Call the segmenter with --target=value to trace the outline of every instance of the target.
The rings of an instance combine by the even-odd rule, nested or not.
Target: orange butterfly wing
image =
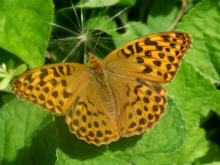
[[[75,133],[77,137],[85,140],[89,143],[93,143],[97,145],[110,143],[110,142],[119,138],[117,127],[109,111],[111,104],[105,104],[109,95],[107,90],[102,88],[102,86],[93,79],[89,71],[89,67],[85,65],[74,63],[60,63],[56,64],[46,65],[31,70],[21,76],[11,84],[11,91],[18,96],[18,97],[38,105],[50,112],[57,115],[66,115],[66,121],[69,126],[71,132]]]
[[[45,65],[31,70],[22,75],[11,84],[11,88],[12,92],[18,96],[18,97],[38,105],[54,114],[58,115],[62,115],[66,114],[72,103],[70,100],[74,99],[72,95],[79,93],[80,89],[76,88],[72,89],[75,86],[79,87],[82,82],[86,79],[88,80],[89,78],[88,66],[80,64],[72,63],[64,63],[58,64]]]
[[[179,67],[181,61],[191,46],[192,40],[191,36],[187,33],[181,32],[177,32],[166,32],[156,33],[144,36],[134,40],[120,47],[109,54],[102,62],[103,67],[107,70],[111,71],[117,74],[121,74],[132,75],[135,77],[143,78],[147,80],[154,81],[162,83],[167,83],[173,79]]]
[[[115,98],[117,107],[116,111],[117,117],[118,129],[120,136],[131,136],[135,134],[139,134],[147,130],[151,130],[155,123],[158,123],[160,118],[164,113],[167,102],[166,91],[159,83],[166,83],[171,81],[174,77],[184,56],[191,46],[192,40],[191,36],[187,33],[181,32],[163,32],[144,36],[134,40],[120,47],[112,52],[102,61],[102,65],[106,73],[107,80]]]

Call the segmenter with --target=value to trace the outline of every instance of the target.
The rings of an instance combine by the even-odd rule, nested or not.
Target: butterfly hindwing
[[[110,87],[114,93],[118,107],[116,111],[118,124],[118,129],[120,136],[125,136],[129,137],[135,134],[140,134],[145,131],[151,129],[155,124],[159,122],[160,118],[165,112],[165,107],[167,103],[166,91],[160,84],[156,83],[149,82],[142,79],[136,78],[129,76],[122,75],[118,76],[113,74],[109,71],[109,81],[111,82]]]
[[[76,134],[78,138],[86,140],[89,143],[93,143],[99,146],[99,145],[103,144],[107,144],[118,139],[119,137],[118,131],[114,116],[112,113],[114,113],[117,111],[114,104],[111,93],[99,83],[95,81],[91,80],[85,90],[81,91],[75,100],[72,106],[66,116],[66,121],[69,125],[70,131]]]

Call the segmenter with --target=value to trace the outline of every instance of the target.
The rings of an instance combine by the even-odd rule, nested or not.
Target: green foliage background
[[[192,47],[185,57],[175,78],[172,82],[164,85],[168,92],[169,99],[165,114],[157,125],[150,131],[128,138],[121,138],[116,142],[98,147],[79,139],[75,135],[70,133],[63,117],[56,117],[39,107],[17,98],[12,94],[9,88],[10,84],[0,93],[0,165],[15,164],[29,165],[34,164],[56,165],[81,164],[169,164],[217,164],[220,160],[220,95],[219,91],[220,73],[220,2],[216,0],[187,0],[187,4],[180,22],[173,30],[177,30],[190,33],[193,38]],[[29,69],[48,63],[60,62],[66,57],[65,52],[73,48],[77,41],[70,41],[66,47],[61,44],[54,44],[48,49],[52,58],[45,58],[48,44],[53,26],[49,22],[55,22],[60,25],[65,25],[77,32],[77,28],[68,24],[66,20],[77,21],[69,0],[62,1],[42,0],[35,1],[29,0],[0,0],[0,65],[5,63],[12,80],[19,71],[13,72],[15,66],[25,63]],[[171,25],[180,11],[182,2],[174,0],[120,0],[115,0],[110,2],[94,0],[72,1],[76,5],[77,13],[81,13],[79,8],[83,8],[85,30],[94,29],[99,32],[106,16],[110,18],[130,5],[130,7],[116,18],[108,21],[104,27],[105,37],[111,37],[111,42],[105,43],[110,49],[102,48],[103,39],[101,40],[96,52],[101,59],[114,49],[135,38],[155,32],[166,31]],[[81,47],[71,56],[70,61],[83,62],[85,53],[90,50],[85,49],[85,45]],[[69,37],[62,31],[52,31],[58,37]],[[131,25],[122,30],[110,31],[112,28]],[[101,16],[99,12],[105,7],[109,7]],[[60,49],[55,51],[54,46]],[[3,79],[0,73],[0,81]],[[95,22],[94,27],[91,22]]]

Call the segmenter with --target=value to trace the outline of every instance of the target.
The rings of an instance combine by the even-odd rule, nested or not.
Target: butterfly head
[[[92,54],[94,53],[89,52],[88,54],[87,61],[90,68],[91,73],[98,81],[102,81],[102,80],[104,77],[104,71],[101,65],[99,60],[96,55]]]
[[[89,65],[97,61],[99,61],[96,55],[91,52],[89,52],[87,58],[87,62]]]

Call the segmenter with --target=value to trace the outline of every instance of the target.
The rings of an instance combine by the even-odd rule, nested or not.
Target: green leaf
[[[125,33],[121,35],[117,33],[114,33],[113,36],[113,40],[117,48],[125,44],[130,41],[145,35],[153,33],[153,30],[149,29],[149,27],[144,24],[143,24],[139,22],[130,22],[126,24],[127,28]]]
[[[166,108],[166,112],[158,124],[150,131],[148,131],[141,135],[137,135],[127,138],[123,137],[119,139],[119,140],[108,145],[102,145],[99,147],[92,144],[88,144],[83,140],[78,139],[75,134],[71,134],[66,123],[64,122],[64,118],[57,117],[56,121],[58,132],[59,144],[59,148],[57,152],[58,156],[58,160],[56,164],[78,164],[82,163],[89,164],[93,163],[98,164],[102,164],[107,161],[110,161],[114,164],[129,164],[137,155],[138,159],[141,157],[151,160],[152,159],[151,154],[154,153],[165,153],[174,152],[184,144],[184,140],[186,136],[186,124],[182,117],[181,113],[179,109],[177,109],[176,104],[170,99]]]
[[[0,65],[3,63],[7,64],[7,68],[9,69],[9,74],[10,72],[10,70],[14,70],[14,67],[19,63],[20,63],[21,60],[16,56],[9,52],[5,50],[0,47],[0,58],[1,56],[0,61]]]
[[[55,124],[54,126],[52,115],[39,107],[28,102],[18,99],[14,99],[14,100],[4,105],[0,109],[0,125],[1,123],[0,132],[0,147],[1,163],[5,165],[18,164],[54,164],[56,157],[55,150],[57,146],[55,138]]]
[[[11,77],[9,76],[7,77],[6,77],[1,81],[0,82],[0,90],[3,90],[9,83],[11,79]]]
[[[212,143],[210,144],[210,148],[209,150],[205,156],[197,160],[196,159],[196,164],[194,165],[207,164],[211,162],[217,161],[220,162],[220,157],[219,155],[220,151],[219,147],[216,143]]]
[[[116,28],[117,26],[115,22],[115,21],[107,19],[107,15],[103,15],[98,17],[94,15],[94,16],[87,19],[85,26],[85,30],[93,30],[91,29],[102,30],[102,28],[104,32],[111,34],[109,31]]]
[[[11,59],[9,59],[8,64],[8,73],[11,74],[14,68],[14,61]]]
[[[44,59],[46,52],[47,42],[50,36],[50,32],[51,26],[48,22],[52,22],[53,5],[51,0],[43,0],[33,1],[25,0],[21,1],[13,0],[7,1],[9,0],[2,0],[0,3],[0,46],[6,50],[14,54],[31,66],[34,67],[44,64]]]
[[[191,162],[200,157],[205,155],[209,148],[209,143],[206,139],[205,131],[199,127],[200,120],[208,115],[210,108],[219,112],[220,110],[219,105],[220,93],[218,92],[213,84],[211,84],[209,80],[205,78],[198,72],[195,69],[191,64],[183,60],[183,61],[176,77],[172,82],[165,85],[166,89],[168,90],[168,94],[173,100],[177,102],[179,108],[181,108],[185,121],[186,119],[188,132],[185,144],[181,150],[174,154],[158,155],[160,163],[171,163],[175,162],[178,163]]]
[[[95,0],[82,0],[78,2],[76,6],[77,7],[87,8],[102,7],[107,7],[115,4],[120,1],[118,0],[105,1]]]
[[[171,0],[167,1],[163,1],[163,0],[161,1],[154,1],[150,10],[150,14],[148,18],[147,17],[147,21],[146,25],[155,32],[167,31],[167,30],[171,25],[174,21],[179,12],[181,5],[181,1]]]
[[[220,69],[220,49],[219,45],[220,41],[220,35],[219,31],[220,27],[220,5],[219,1],[211,0],[203,0],[202,3],[198,3],[193,10],[188,13],[188,16],[184,17],[183,22],[185,23],[179,24],[178,29],[183,31],[188,32],[192,35],[193,39],[193,43],[189,53],[188,54],[185,59],[189,63],[190,63],[196,67],[203,76],[208,78],[214,83],[220,83],[220,75],[219,77]]]
[[[205,130],[199,127],[201,121],[208,116],[209,110],[213,110],[220,115],[220,94],[212,83],[218,81],[218,69],[219,65],[216,65],[219,60],[212,61],[216,58],[220,59],[219,47],[212,50],[208,48],[209,43],[215,45],[215,41],[218,40],[219,36],[217,28],[213,28],[213,25],[209,26],[203,22],[206,20],[210,24],[219,25],[218,21],[217,21],[220,16],[219,11],[219,2],[212,0],[203,0],[203,2],[196,5],[194,9],[190,11],[188,15],[183,18],[183,22],[178,26],[178,30],[187,32],[191,34],[193,38],[193,42],[192,47],[184,59],[176,77],[171,83],[165,85],[166,89],[168,89],[168,94],[173,100],[177,102],[178,106],[182,109],[183,115],[187,123],[188,132],[184,147],[174,154],[157,155],[158,160],[161,160],[157,163],[177,163],[177,164],[193,162],[197,159],[208,154],[208,150],[210,149],[210,142],[206,138],[206,134]],[[204,38],[208,36],[212,36],[209,41]],[[205,15],[208,13],[212,13],[214,14]]]
[[[27,65],[26,64],[22,64],[20,65],[16,68],[14,73],[12,74],[15,76],[17,76],[25,72],[27,68]]]
[[[148,155],[138,156],[133,157],[132,161],[131,159],[131,164],[140,165],[150,165],[155,164],[155,157],[154,159],[153,155],[149,154]]]
[[[122,6],[127,6],[135,4],[137,1],[138,0],[119,0],[119,2],[115,5]]]

